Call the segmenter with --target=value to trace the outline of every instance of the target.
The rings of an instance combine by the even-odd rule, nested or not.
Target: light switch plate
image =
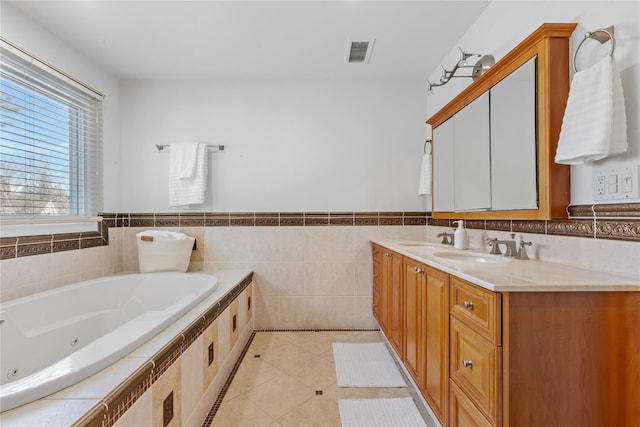
[[[635,166],[601,169],[593,169],[593,194],[594,200],[617,200],[634,199],[640,197],[639,186],[640,188],[640,164]]]

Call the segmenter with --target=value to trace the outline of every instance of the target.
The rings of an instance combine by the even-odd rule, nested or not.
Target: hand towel
[[[197,154],[199,143],[195,142],[184,142],[178,143],[170,144],[170,174],[180,179],[190,180],[194,178],[196,168]]]
[[[614,62],[612,70],[613,74],[613,118],[611,142],[610,148],[608,154],[626,153],[628,149],[627,137],[626,114],[621,77]]]
[[[198,143],[195,165],[195,171],[192,179],[182,179],[175,169],[170,168],[169,179],[169,190],[170,206],[185,206],[204,203],[208,172],[207,167],[207,149],[206,144]],[[169,151],[173,151],[175,146],[180,144],[172,144]]]
[[[419,195],[431,195],[432,191],[432,164],[431,147],[431,143],[427,143],[425,147],[426,147],[426,152],[422,158],[422,162],[420,174],[419,191]]]
[[[618,82],[619,76],[614,76],[612,58],[607,56],[587,70],[576,72],[573,78],[562,124],[555,160],[558,164],[579,164],[587,161],[598,160],[616,152],[626,151],[626,122],[621,82]]]

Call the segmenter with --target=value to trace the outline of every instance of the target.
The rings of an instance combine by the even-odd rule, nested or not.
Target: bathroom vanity
[[[635,426],[640,414],[640,367],[637,362],[640,351],[640,311],[640,282],[629,278],[536,260],[523,261],[505,257],[467,251],[454,251],[450,246],[390,241],[376,241],[372,243],[374,312],[382,330],[428,405],[443,426]]]

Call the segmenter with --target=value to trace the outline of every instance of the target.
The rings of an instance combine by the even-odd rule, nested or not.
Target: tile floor
[[[214,427],[262,427],[317,426],[328,427],[341,426],[337,400],[345,398],[377,398],[410,397],[410,388],[341,388],[337,386],[332,346],[333,342],[379,342],[384,341],[378,331],[292,331],[288,332],[256,332],[246,353],[210,425]],[[426,418],[428,426],[433,424]]]

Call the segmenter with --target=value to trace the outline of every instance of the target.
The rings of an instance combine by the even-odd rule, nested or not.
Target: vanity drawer
[[[450,321],[450,377],[489,420],[499,425],[501,421],[502,371],[502,348],[495,346],[458,320],[452,317]]]
[[[497,345],[501,345],[501,298],[500,294],[485,289],[451,275],[450,284],[450,313],[472,328],[478,333],[492,342]]]
[[[488,421],[485,417],[454,382],[450,380],[449,389],[450,387],[450,398],[449,427],[494,427],[495,425]]]

